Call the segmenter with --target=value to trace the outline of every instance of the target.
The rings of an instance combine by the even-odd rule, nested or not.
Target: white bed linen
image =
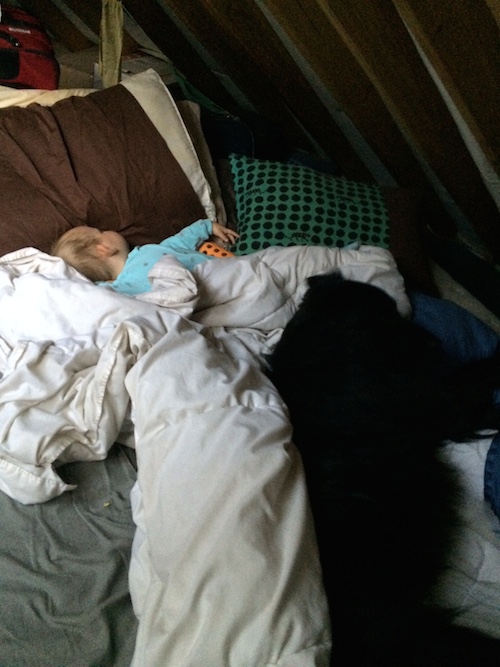
[[[292,444],[286,408],[260,368],[262,356],[271,349],[305,292],[307,276],[339,268],[346,277],[377,283],[395,298],[401,313],[410,313],[402,279],[389,252],[364,246],[358,250],[337,251],[320,248],[269,249],[243,259],[208,261],[191,274],[169,257],[157,265],[151,275],[155,291],[134,299],[94,285],[59,260],[29,248],[0,258],[0,489],[24,503],[42,502],[71,489],[57,475],[57,461],[102,459],[117,438],[137,447],[138,477],[132,496],[136,529],[129,580],[134,607],[139,624],[133,667],[327,667],[330,641],[327,610],[300,460]],[[458,561],[444,585],[443,597],[454,601],[467,586],[463,622],[480,626],[494,622],[496,601],[500,598],[496,536],[487,532],[484,503],[478,496],[486,446],[461,450],[459,444],[448,451],[469,481],[469,499],[463,511],[472,513],[462,535],[489,555],[488,566],[477,569],[476,560],[468,559],[468,569]],[[493,592],[486,606],[478,598],[472,613],[465,607],[477,590]]]
[[[485,437],[469,443],[449,443],[445,448],[443,454],[445,459],[457,470],[462,490],[458,508],[460,524],[457,541],[452,553],[449,566],[436,593],[437,601],[458,611],[455,617],[457,623],[478,629],[487,634],[500,638],[500,521],[484,499],[484,473],[486,457],[493,437],[485,434]]]
[[[209,261],[193,276],[170,257],[153,271],[154,291],[136,300],[93,285],[59,260],[27,248],[0,259],[1,426],[0,489],[24,503],[42,502],[71,489],[57,475],[56,461],[102,459],[117,438],[136,444],[139,476],[133,492],[134,519],[137,527],[129,576],[131,596],[139,624],[133,667],[279,666],[327,667],[331,643],[327,607],[300,459],[291,442],[291,429],[283,402],[260,368],[262,359],[291,316],[305,290],[307,276],[341,267],[351,277],[370,278],[392,293],[405,313],[409,308],[402,280],[389,253],[381,250],[331,251],[298,248],[232,261]]]
[[[286,324],[305,289],[305,277],[318,272],[340,268],[363,279],[367,276],[393,294],[403,309],[409,308],[402,280],[389,253],[377,248],[343,251],[299,247],[283,251],[294,269],[290,271],[288,262],[278,261],[280,253],[264,251],[257,257],[207,262],[200,273],[194,276],[169,257],[165,268],[160,267],[161,289],[134,299],[94,285],[59,259],[29,248],[0,257],[0,439],[0,489],[23,503],[43,502],[69,489],[60,478],[52,465],[59,461],[103,459],[115,440],[131,444],[131,424],[128,418],[129,397],[123,385],[128,370],[165,332],[165,315],[171,313],[196,317],[200,323],[214,327],[213,336],[220,327],[244,327],[241,335],[255,354],[264,352],[268,335]]]
[[[133,495],[134,520],[137,525],[130,572],[132,598],[139,625],[133,665],[137,667],[229,665],[255,667],[267,665],[327,666],[330,647],[329,625],[315,541],[300,460],[291,443],[291,431],[284,407],[273,386],[248,358],[246,347],[241,348],[241,358],[231,358],[218,340],[209,340],[188,320],[177,318],[175,325],[134,367],[125,380],[134,406],[137,447],[138,479]],[[237,351],[237,341],[233,341],[232,352]]]
[[[152,271],[153,291],[136,300],[92,284],[60,260],[28,248],[0,258],[0,489],[23,503],[40,503],[71,489],[57,474],[58,461],[103,459],[115,440],[137,445],[138,479],[132,495],[136,530],[129,578],[132,600],[139,624],[133,667],[189,667],[328,666],[330,643],[328,614],[300,459],[291,442],[291,430],[284,404],[260,368],[263,354],[269,351],[304,294],[307,276],[339,268],[348,276],[378,283],[394,296],[403,312],[410,310],[402,279],[389,252],[376,249],[345,250],[295,248],[234,260],[207,261],[193,276],[169,257]]]

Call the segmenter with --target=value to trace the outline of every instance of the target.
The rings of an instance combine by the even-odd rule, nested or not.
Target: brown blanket
[[[34,104],[26,108],[10,108],[0,111],[0,255],[30,245],[47,252],[55,240],[70,227],[83,224],[121,232],[131,245],[160,241],[195,220],[206,216],[197,196],[187,178],[166,144],[137,101],[123,86],[118,85],[83,97],[73,97],[59,101],[50,108]]]

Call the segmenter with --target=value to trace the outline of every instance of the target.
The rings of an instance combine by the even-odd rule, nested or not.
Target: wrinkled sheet
[[[305,292],[307,276],[340,268],[349,277],[371,280],[391,292],[404,312],[409,310],[403,282],[389,253],[372,249],[340,252],[299,248],[277,253],[273,250],[238,262],[210,261],[192,275],[170,258],[152,271],[153,291],[136,300],[92,284],[58,259],[28,248],[0,259],[0,418],[1,430],[0,489],[25,504],[44,502],[74,488],[57,474],[60,463],[104,459],[116,439],[137,447],[138,478],[132,492],[133,517],[136,526],[129,575],[130,592],[138,626],[133,662],[134,666],[279,665],[283,667],[327,665],[331,642],[326,601],[300,457],[291,442],[291,428],[284,403],[261,369],[262,355],[269,351]]]
[[[23,505],[0,492],[1,535],[0,550],[0,664],[4,667],[130,667],[138,624],[130,600],[128,570],[135,527],[131,512],[130,491],[136,479],[135,457],[132,449],[116,444],[104,461],[67,463],[58,468],[60,475],[78,487],[73,491],[37,505]]]
[[[246,329],[240,333],[254,355],[265,351],[268,337],[284,326],[303,295],[307,275],[338,268],[382,284],[396,297],[402,308],[408,308],[402,280],[389,253],[377,248],[339,252],[322,248],[298,248],[283,250],[292,265],[275,259],[279,254],[263,251],[257,259],[238,259],[237,263],[209,262],[194,277],[177,264],[167,267],[168,287],[149,293],[142,299],[133,299],[93,284],[60,260],[33,249],[25,249],[3,256],[0,263],[0,489],[23,503],[43,502],[72,488],[59,478],[53,464],[57,462],[101,460],[116,440],[133,446],[133,429],[129,414],[130,400],[125,387],[125,376],[134,365],[164,334],[168,327],[167,316],[192,316],[215,330],[227,327]]]
[[[1,430],[0,489],[23,503],[41,503],[74,488],[71,477],[64,481],[58,474],[62,462],[102,460],[116,439],[136,448],[138,472],[131,496],[135,530],[129,574],[129,588],[138,624],[132,667],[199,667],[227,665],[234,667],[327,667],[331,642],[326,603],[300,458],[291,441],[291,428],[285,406],[261,369],[263,355],[271,350],[304,294],[307,276],[339,268],[346,277],[373,282],[393,295],[402,314],[409,315],[410,308],[401,278],[388,251],[363,247],[358,250],[335,251],[322,248],[269,249],[246,258],[205,262],[191,275],[169,257],[152,271],[153,291],[134,299],[92,284],[59,260],[29,248],[0,258],[0,426]],[[464,498],[465,521],[462,544],[441,596],[463,606],[463,622],[492,629],[500,594],[495,568],[500,551],[482,501],[469,490],[478,487],[484,461],[485,445],[473,450],[452,446],[448,453],[463,471],[469,486]],[[487,606],[474,595],[478,589],[489,596]],[[489,556],[484,568],[474,557]],[[482,549],[471,554],[470,546]]]
[[[465,443],[450,443],[444,448],[443,456],[458,472],[462,492],[458,508],[460,525],[457,542],[451,556],[449,566],[443,577],[436,594],[436,599],[441,603],[457,611],[455,621],[460,624],[481,630],[487,634],[500,638],[500,521],[484,498],[484,482],[485,462],[493,437],[490,433],[483,438]]]
[[[136,526],[129,575],[130,592],[138,624],[133,664],[148,667],[225,665],[327,666],[331,642],[328,613],[300,458],[291,442],[291,428],[285,406],[261,369],[262,355],[269,351],[305,292],[307,276],[339,268],[350,277],[373,280],[394,295],[403,311],[409,310],[403,282],[388,252],[366,249],[341,252],[298,248],[276,253],[272,250],[237,262],[210,261],[192,275],[170,258],[152,272],[153,291],[136,300],[90,283],[59,259],[28,248],[0,258],[0,475],[0,489],[25,504],[45,502],[76,487],[58,475],[61,463],[104,459],[116,440],[137,447],[138,477],[132,492],[133,517]]]

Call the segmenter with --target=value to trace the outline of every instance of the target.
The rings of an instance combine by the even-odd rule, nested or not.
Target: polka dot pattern
[[[335,247],[345,247],[355,242],[387,248],[389,241],[389,222],[385,202],[380,188],[375,185],[351,181],[319,172],[307,167],[257,159],[232,153],[229,158],[234,188],[240,238],[233,249],[236,255],[248,254],[273,245],[289,246],[294,245],[321,245]]]
[[[198,249],[198,251],[208,256],[219,257],[219,258],[230,257],[234,256],[234,253],[225,249],[225,248],[213,242],[205,241],[201,245]]]

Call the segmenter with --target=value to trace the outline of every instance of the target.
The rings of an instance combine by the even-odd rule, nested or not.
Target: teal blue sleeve
[[[212,221],[206,219],[197,221],[186,227],[176,234],[162,241],[160,245],[168,250],[177,251],[195,251],[199,245],[209,237],[212,233]]]

